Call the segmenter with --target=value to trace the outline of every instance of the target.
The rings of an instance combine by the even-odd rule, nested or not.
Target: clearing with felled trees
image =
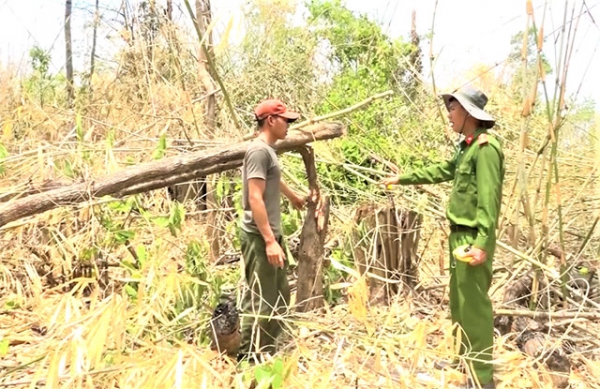
[[[453,155],[458,137],[450,132],[437,76],[447,70],[436,67],[437,0],[430,14],[414,14],[402,37],[392,37],[380,23],[339,0],[254,0],[244,3],[237,17],[214,17],[224,7],[208,0],[64,1],[64,68],[54,72],[50,47],[28,47],[28,64],[0,63],[0,388],[323,388],[460,387],[468,377],[457,370],[435,371],[433,361],[457,356],[448,309],[448,228],[445,211],[451,184],[384,188],[378,183],[390,174],[441,161]],[[492,134],[502,142],[507,163],[491,297],[494,306],[496,383],[499,388],[600,388],[600,226],[600,150],[598,114],[593,100],[580,96],[571,66],[584,25],[591,22],[596,5],[574,0],[551,11],[561,19],[549,22],[550,5],[540,1],[521,1],[508,4],[524,23],[512,36],[510,54],[501,63],[478,63],[443,87],[455,88],[468,84],[485,91],[490,100],[486,108],[498,119]],[[238,298],[243,284],[238,230],[241,208],[241,160],[256,129],[252,111],[257,103],[274,96],[303,114],[277,148],[285,180],[300,193],[317,190],[321,198],[301,212],[281,201],[292,298],[278,352],[262,364],[240,367],[235,360]],[[90,37],[84,48],[72,43],[80,33]]]

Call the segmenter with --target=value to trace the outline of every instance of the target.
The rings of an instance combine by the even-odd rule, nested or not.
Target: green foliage
[[[272,362],[273,363],[256,366],[254,370],[254,374],[257,384],[257,388],[267,388],[278,389],[283,387],[283,383],[286,375],[283,362],[279,357]]]
[[[185,209],[182,204],[176,202],[172,202],[171,208],[169,217],[164,217],[160,216],[151,218],[154,224],[160,227],[164,228],[168,228],[172,235],[175,237],[177,236],[177,230],[181,231],[182,223],[185,217]]]
[[[312,0],[308,6],[310,16],[308,21],[316,27],[316,34],[319,39],[327,41],[331,47],[329,61],[338,71],[333,77],[333,84],[332,92],[327,100],[333,105],[340,107],[347,106],[350,101],[354,102],[367,97],[375,93],[390,89],[396,89],[402,86],[400,82],[404,77],[404,73],[410,72],[406,65],[406,61],[412,51],[412,45],[401,40],[393,40],[384,34],[380,26],[363,15],[356,15],[343,5],[340,0]]]
[[[72,161],[70,157],[64,157],[66,158],[56,159],[54,166],[55,170],[63,174],[67,177],[73,179],[77,177],[80,172]]]
[[[59,87],[64,87],[66,84],[64,75],[52,76],[49,72],[49,66],[51,59],[50,54],[37,45],[29,51],[30,63],[33,69],[32,75],[24,81],[24,89],[31,98],[37,100],[41,106],[50,101],[56,101],[58,96],[56,92]]]
[[[9,153],[5,146],[2,144],[0,144],[0,177],[3,177],[5,174],[5,169],[4,162],[3,162],[9,155]]]
[[[10,343],[9,339],[4,339],[0,341],[0,357],[5,357],[8,353],[10,347]]]
[[[220,279],[212,279],[206,265],[208,256],[208,247],[195,240],[193,240],[188,243],[185,253],[185,272],[192,277],[192,281],[181,286],[181,294],[174,304],[173,311],[173,315],[178,315],[185,310],[189,308],[197,308],[206,297],[206,293],[209,286],[213,289],[213,296],[219,294],[220,286]]]
[[[156,148],[153,153],[153,158],[155,159],[159,159],[163,158],[166,153],[167,148],[166,135],[167,134],[164,134],[160,136],[159,141]]]
[[[344,273],[332,266],[324,267],[324,272],[323,276],[324,280],[324,297],[328,304],[333,305],[338,303],[342,299],[343,294],[340,288],[332,288],[332,285],[345,281],[345,273]],[[350,239],[346,236],[342,247],[333,249],[331,255],[332,260],[338,261],[338,262],[349,267],[354,267],[353,263],[353,254]]]

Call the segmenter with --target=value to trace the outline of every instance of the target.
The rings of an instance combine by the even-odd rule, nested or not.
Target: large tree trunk
[[[0,226],[24,217],[35,215],[61,206],[74,204],[109,195],[117,197],[141,193],[174,185],[212,174],[240,167],[243,162],[243,157],[250,141],[230,145],[191,153],[141,164],[135,167],[88,182],[80,183],[31,195],[21,199],[5,203],[0,210]],[[331,139],[339,137],[345,134],[345,127],[339,122],[317,124],[302,130],[291,131],[287,138],[274,144],[279,153],[296,149],[314,141]]]
[[[66,0],[65,5],[65,37],[66,59],[66,67],[67,89],[67,100],[68,106],[72,105],[74,98],[73,70],[72,51],[71,24],[71,16],[72,0]]]

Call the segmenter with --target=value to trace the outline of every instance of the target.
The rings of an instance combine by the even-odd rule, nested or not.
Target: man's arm
[[[306,200],[306,198],[299,195],[289,188],[289,186],[283,180],[280,180],[280,189],[281,191],[285,196],[291,202],[294,207],[298,209],[302,209]]]
[[[454,159],[412,171],[398,176],[398,183],[402,185],[413,184],[417,185],[426,184],[434,184],[452,180],[454,178],[456,165]]]
[[[474,246],[488,252],[495,241],[497,224],[500,209],[502,188],[502,159],[499,151],[492,144],[487,144],[480,147],[476,168],[477,192],[477,206],[476,217],[478,233]]]

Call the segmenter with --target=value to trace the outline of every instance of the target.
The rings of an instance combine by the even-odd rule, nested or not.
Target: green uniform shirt
[[[502,187],[504,176],[504,158],[501,145],[498,140],[488,135],[486,130],[478,129],[473,136],[466,139],[461,142],[454,157],[445,162],[420,169],[401,175],[399,180],[399,184],[433,184],[453,180],[453,186],[446,214],[450,224],[472,227],[478,230],[474,246],[489,252],[495,245],[496,231],[501,203]]]

